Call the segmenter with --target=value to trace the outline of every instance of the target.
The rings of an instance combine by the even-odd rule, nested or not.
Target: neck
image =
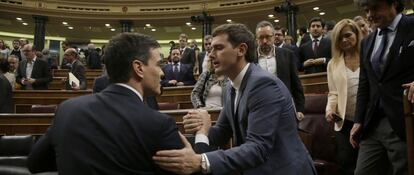
[[[132,87],[132,88],[136,90],[144,97],[145,93],[144,95],[144,90],[142,89],[144,89],[141,84],[133,79],[130,79],[129,81],[124,84],[126,84]]]
[[[234,81],[236,78],[247,64],[247,62],[246,62],[244,57],[240,58],[243,60],[238,61],[238,64],[234,67],[234,71],[232,71],[232,72],[228,74],[228,76],[230,79],[230,80]]]
[[[347,59],[351,59],[355,58],[356,59],[358,55],[358,54],[355,49],[351,49],[349,50],[344,52],[344,58]]]

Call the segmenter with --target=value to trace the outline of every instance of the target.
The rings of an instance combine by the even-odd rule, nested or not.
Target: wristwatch
[[[201,170],[203,174],[207,174],[208,172],[208,168],[206,155],[205,154],[201,154]]]

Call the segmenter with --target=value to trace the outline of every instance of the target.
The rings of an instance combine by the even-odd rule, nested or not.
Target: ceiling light
[[[25,23],[21,23],[24,25],[28,25],[28,23],[24,22]]]
[[[324,13],[326,12],[320,12],[319,15],[321,15],[321,16],[326,14]]]
[[[105,24],[106,27],[110,27],[110,24]]]
[[[68,25],[68,23],[66,22],[62,22],[63,25]]]
[[[319,7],[314,7],[313,10],[318,11],[319,9]]]
[[[150,27],[152,25],[148,24],[145,24],[146,27]]]
[[[116,29],[114,28],[109,29],[112,31],[116,31]]]
[[[275,19],[277,20],[274,20],[275,23],[277,23],[281,20]]]
[[[268,17],[270,18],[274,18],[274,15],[273,14],[269,14]]]
[[[194,27],[190,28],[193,30],[196,30],[196,28]]]
[[[231,23],[233,21],[230,19],[225,20],[229,23]]]
[[[192,24],[189,22],[187,22],[186,25],[190,26]]]
[[[22,18],[18,17],[16,19],[20,21],[22,21]]]
[[[74,28],[75,27],[69,26],[68,29],[73,30]]]
[[[150,30],[153,32],[155,32],[157,30],[154,28]]]

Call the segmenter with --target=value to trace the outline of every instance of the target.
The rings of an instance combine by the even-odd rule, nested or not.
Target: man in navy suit
[[[323,36],[323,29],[325,25],[324,21],[319,17],[315,17],[310,20],[309,24],[310,34],[310,40],[312,41],[307,42],[300,46],[299,51],[299,59],[301,63],[306,74],[322,72],[326,72],[326,68],[328,63],[331,58],[331,41]]]
[[[262,69],[257,65],[251,64],[255,59],[256,50],[254,36],[244,24],[225,24],[216,28],[213,32],[212,50],[210,56],[217,74],[222,74],[228,76],[231,82],[227,84],[224,107],[216,124],[212,127],[209,115],[206,111],[193,111],[184,117],[184,126],[187,131],[196,133],[196,144],[201,143],[220,146],[228,143],[229,139],[233,137],[233,148],[226,150],[219,150],[196,155],[188,145],[184,149],[159,151],[154,158],[161,167],[177,173],[190,173],[200,171],[213,174],[224,175],[235,173],[241,173],[247,175],[272,175],[276,174],[291,175],[309,175],[316,174],[312,160],[299,137],[297,130],[295,109],[289,91],[277,77]]]
[[[112,84],[100,93],[70,99],[60,104],[55,116],[54,122],[43,137],[36,143],[28,158],[28,168],[33,173],[56,170],[63,175],[82,175],[99,174],[103,175],[146,174],[172,174],[160,169],[151,159],[156,151],[164,149],[179,149],[183,147],[174,119],[148,107],[143,102],[143,97],[160,94],[160,80],[161,70],[159,66],[161,61],[159,49],[160,45],[151,37],[136,33],[121,33],[111,39],[106,48],[105,56],[106,68]]]
[[[385,174],[384,172],[392,172],[393,175],[408,175],[406,132],[402,97],[404,89],[409,87],[407,83],[414,82],[414,30],[414,19],[403,14],[404,6],[403,0],[359,0],[358,3],[365,11],[368,19],[377,30],[366,37],[361,44],[360,65],[360,73],[356,109],[353,127],[350,134],[350,142],[355,147],[359,147],[359,151],[355,175],[372,174]]]
[[[195,81],[194,79],[192,66],[188,64],[181,63],[181,54],[179,48],[172,48],[170,52],[170,56],[172,60],[172,64],[166,64],[162,69],[164,73],[164,76],[161,82],[162,86],[179,86],[190,85],[194,85]]]
[[[179,49],[181,57],[181,62],[185,64],[191,65],[191,69],[194,66],[196,58],[195,50],[189,47],[188,46],[188,36],[185,34],[183,33],[179,35]]]

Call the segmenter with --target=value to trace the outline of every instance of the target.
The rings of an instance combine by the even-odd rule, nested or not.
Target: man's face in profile
[[[212,45],[212,50],[209,56],[215,70],[215,73],[221,75],[228,75],[234,73],[235,69],[234,68],[237,64],[239,60],[237,56],[238,52],[238,46],[233,46],[228,40],[228,34],[220,34],[214,37],[213,36]]]
[[[150,57],[148,60],[147,65],[143,64],[143,74],[144,76],[142,82],[143,87],[145,96],[150,96],[157,95],[161,94],[161,84],[160,86],[161,77],[163,74],[161,67],[161,65],[162,61],[160,56],[160,52],[158,48],[151,48],[150,51]]]

